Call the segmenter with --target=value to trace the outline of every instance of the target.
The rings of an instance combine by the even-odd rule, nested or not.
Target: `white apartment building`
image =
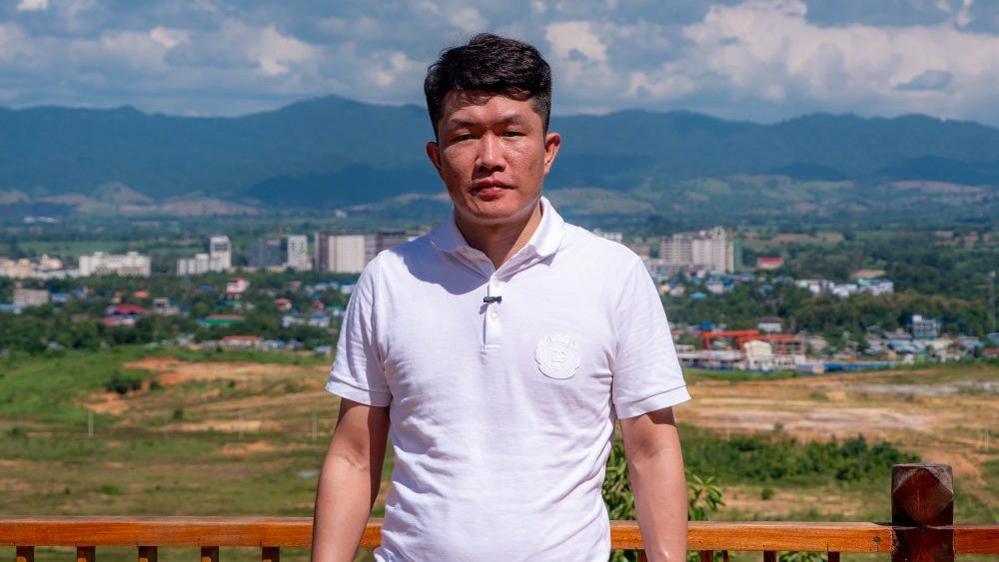
[[[312,269],[311,259],[308,249],[308,237],[305,235],[289,235],[284,238],[282,253],[285,258],[285,266],[290,269],[297,271],[307,271]]]
[[[44,255],[36,259],[21,258],[16,260],[5,258],[0,258],[0,277],[6,277],[18,279],[31,278],[39,278],[43,279],[64,277],[66,273],[63,269],[63,264],[61,260]]]
[[[196,275],[211,272],[227,272],[232,270],[232,248],[228,236],[221,235],[210,237],[207,243],[208,253],[199,253],[192,257],[177,259],[177,275]]]
[[[316,232],[314,246],[316,267],[318,271],[337,273],[357,273],[380,252],[394,247],[412,240],[419,235],[399,229],[381,229],[374,233],[354,233],[350,234],[323,232]]]
[[[211,270],[225,272],[232,270],[232,247],[229,237],[225,235],[216,235],[209,238],[208,244],[210,265],[215,269]]]
[[[734,246],[734,239],[726,229],[719,226],[711,229],[694,232],[677,233],[662,242],[660,246],[660,257],[668,268],[703,269],[713,273],[727,273],[735,271]]]
[[[316,259],[317,268],[322,272],[345,273],[360,273],[369,260],[373,257],[376,243],[375,236],[364,234],[332,234],[319,232],[315,237]]]
[[[151,273],[151,261],[149,257],[130,250],[127,254],[106,254],[100,251],[88,256],[79,256],[79,268],[81,276],[113,274],[148,277]]]

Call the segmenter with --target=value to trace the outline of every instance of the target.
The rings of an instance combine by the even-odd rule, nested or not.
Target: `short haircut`
[[[429,67],[424,86],[428,110],[435,136],[438,136],[438,123],[443,113],[444,100],[451,90],[503,95],[519,100],[532,100],[535,111],[542,117],[544,132],[548,131],[551,108],[551,68],[535,47],[519,41],[486,33],[475,35],[467,44],[444,50],[437,61]]]

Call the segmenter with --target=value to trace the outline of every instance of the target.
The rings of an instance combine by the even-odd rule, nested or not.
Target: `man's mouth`
[[[496,195],[505,190],[512,189],[511,185],[501,182],[492,180],[488,181],[474,182],[469,192],[473,195],[491,196]]]

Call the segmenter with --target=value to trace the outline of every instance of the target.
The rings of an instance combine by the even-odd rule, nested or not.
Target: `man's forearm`
[[[636,500],[637,517],[644,541],[646,553],[650,562],[680,562],[686,559],[688,525],[686,486],[682,457],[678,450],[674,453],[667,449],[655,455],[630,464],[630,477]]]
[[[688,521],[686,486],[682,453],[672,408],[666,408],[635,417],[621,420],[622,435],[628,459],[630,480],[636,501],[637,518],[643,537],[646,554],[650,562],[683,562],[686,558]]]
[[[312,562],[352,562],[380,486],[389,422],[387,407],[372,407],[354,402],[344,398],[341,403],[337,425],[324,460],[317,491],[312,542]]]
[[[312,562],[352,562],[368,520],[373,502],[378,492],[378,483],[371,475],[370,467],[358,464],[332,450],[325,457],[317,492],[312,545]]]

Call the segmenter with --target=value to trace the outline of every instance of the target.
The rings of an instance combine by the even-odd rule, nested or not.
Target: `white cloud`
[[[605,62],[607,58],[606,46],[588,21],[567,21],[548,25],[545,32],[545,37],[557,58],[570,59],[577,53],[581,54],[587,58],[599,62]]]
[[[958,12],[955,17],[955,23],[960,26],[967,26],[971,21],[970,11],[974,0],[963,0],[961,9]]]
[[[937,9],[952,17],[954,23],[959,26],[963,27],[968,25],[971,21],[970,11],[975,0],[955,0],[960,2],[960,6],[955,10],[951,0],[936,0],[935,4]]]
[[[264,29],[256,41],[248,46],[248,53],[258,62],[261,72],[269,76],[274,76],[288,73],[291,65],[309,61],[319,55],[319,50],[292,36],[282,35],[273,25]]]
[[[300,3],[254,3],[247,7],[230,0],[162,0],[111,5],[97,0],[18,0],[10,5],[48,9],[0,23],[0,75],[4,76],[2,104],[136,105],[142,108],[179,113],[228,113],[276,106],[296,99],[330,93],[382,103],[420,102],[423,73],[442,48],[465,41],[471,33],[491,29],[538,45],[553,66],[556,112],[602,112],[631,107],[699,110],[741,119],[768,120],[814,111],[892,114],[915,112],[999,122],[999,3],[967,0],[909,0],[869,6],[864,0],[844,0],[832,12],[826,0],[676,0],[667,11],[658,0],[529,0],[518,3],[453,0],[409,0],[389,10],[368,10],[360,0],[308,6]],[[806,1],[817,7],[810,13]]]
[[[186,31],[166,28],[161,26],[158,26],[149,31],[149,35],[152,40],[170,50],[179,44],[188,42],[190,34]]]
[[[401,77],[413,78],[423,70],[423,66],[409,58],[406,54],[400,51],[393,51],[389,52],[377,53],[366,66],[366,76],[375,87],[386,88],[393,86]]]
[[[447,10],[447,16],[448,22],[465,33],[472,33],[485,31],[488,25],[488,21],[473,7],[469,6],[462,6],[452,10]]]
[[[749,97],[778,103],[791,97],[820,106],[828,104],[841,108],[865,103],[884,108],[962,115],[973,108],[964,105],[964,93],[980,91],[999,92],[999,37],[964,31],[949,23],[933,26],[881,27],[858,24],[834,27],[817,26],[806,20],[806,5],[800,0],[773,2],[753,0],[734,6],[714,6],[702,22],[685,27],[684,34],[693,44],[682,63],[689,73],[701,67],[711,74],[702,81],[702,87],[719,86],[730,90],[732,97]],[[932,88],[905,88],[921,75],[923,81],[935,79]]]
[[[16,11],[43,11],[49,8],[48,0],[20,0],[16,7]]]

